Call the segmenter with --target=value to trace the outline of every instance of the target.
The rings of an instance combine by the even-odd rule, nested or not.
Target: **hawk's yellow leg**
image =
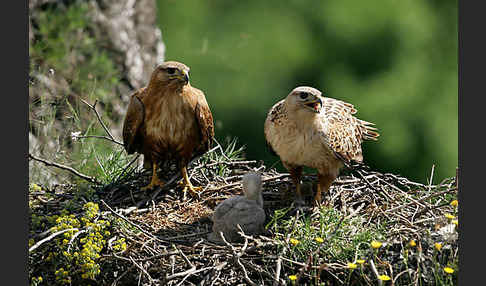
[[[183,166],[181,169],[183,180],[180,184],[184,187],[183,192],[189,191],[192,197],[197,198],[198,196],[197,192],[202,190],[204,188],[200,187],[194,187],[190,182],[186,166]]]
[[[327,195],[328,192],[332,183],[335,179],[335,177],[330,175],[324,175],[318,174],[319,184],[318,182],[317,191],[314,200],[314,205],[320,204],[322,201],[322,194]]]
[[[165,183],[158,178],[157,173],[157,165],[156,160],[153,160],[153,167],[152,165],[153,172],[152,176],[151,181],[148,185],[140,189],[144,190],[148,190],[152,189],[157,186],[162,187]]]

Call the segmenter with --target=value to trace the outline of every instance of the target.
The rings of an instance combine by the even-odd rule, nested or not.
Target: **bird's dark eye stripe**
[[[300,94],[300,98],[303,99],[307,98],[308,97],[308,93],[305,92],[301,92]]]
[[[174,74],[176,69],[174,68],[167,68],[167,72],[170,74]]]

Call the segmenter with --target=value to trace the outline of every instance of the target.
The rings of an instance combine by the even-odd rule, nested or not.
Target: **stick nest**
[[[222,200],[241,193],[241,178],[247,171],[258,171],[262,173],[264,207],[269,223],[277,210],[288,209],[282,218],[295,222],[302,218],[319,216],[320,208],[313,208],[303,212],[292,207],[294,188],[289,175],[269,169],[260,162],[228,159],[220,147],[221,156],[205,156],[193,162],[189,169],[191,180],[195,186],[203,186],[198,199],[182,193],[177,169],[170,165],[163,168],[160,175],[167,182],[165,187],[146,192],[139,189],[150,181],[150,172],[138,170],[127,171],[124,177],[108,185],[91,186],[100,198],[101,216],[113,216],[127,227],[118,227],[118,236],[125,237],[129,246],[126,251],[102,256],[102,267],[113,269],[102,273],[99,282],[104,285],[218,285],[248,284],[253,285],[281,285],[290,284],[289,275],[296,275],[300,284],[312,284],[327,280],[333,285],[345,284],[349,273],[346,261],[330,260],[320,256],[319,251],[325,249],[330,237],[324,237],[320,247],[307,254],[307,259],[302,260],[291,254],[290,233],[292,229],[282,232],[270,228],[266,234],[258,236],[243,235],[245,243],[218,245],[209,242],[206,238],[211,231],[212,224],[210,218],[215,207]],[[342,218],[361,217],[364,227],[375,225],[386,225],[387,231],[384,241],[386,246],[380,249],[380,259],[373,262],[395,274],[393,279],[409,276],[411,280],[433,281],[433,241],[447,242],[448,248],[441,251],[450,256],[457,256],[457,236],[443,230],[451,225],[444,214],[454,212],[454,207],[450,205],[451,198],[457,197],[456,178],[449,178],[436,185],[413,182],[398,175],[362,169],[360,177],[353,172],[340,176],[332,185],[329,192],[324,198],[325,207],[337,210]],[[52,212],[61,207],[60,201],[71,199],[75,194],[74,186],[65,185],[51,191],[59,195],[56,204],[47,201],[42,207]],[[406,242],[413,239],[417,244],[418,258],[403,266],[403,252],[407,247]],[[303,180],[303,190],[310,203],[317,179],[315,175],[304,175]],[[367,270],[357,279],[365,284],[376,285],[376,273]],[[329,236],[335,235],[341,225],[342,219]]]

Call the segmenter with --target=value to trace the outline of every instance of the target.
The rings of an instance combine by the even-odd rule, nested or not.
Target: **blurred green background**
[[[178,60],[191,67],[191,83],[204,91],[215,118],[217,140],[221,142],[227,137],[238,137],[240,143],[245,145],[247,158],[262,160],[268,165],[283,170],[278,158],[267,152],[263,133],[263,125],[268,109],[297,85],[308,85],[318,88],[327,96],[353,103],[358,110],[357,117],[376,123],[381,135],[378,142],[363,143],[365,162],[378,171],[396,173],[424,183],[430,175],[431,167],[435,164],[434,183],[454,175],[458,160],[457,1],[388,0],[378,1],[345,0],[337,1],[288,1],[158,0],[158,20],[166,47],[166,60]]]

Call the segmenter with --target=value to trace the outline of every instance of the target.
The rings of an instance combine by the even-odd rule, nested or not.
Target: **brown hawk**
[[[361,120],[352,115],[357,112],[353,105],[336,99],[321,96],[321,91],[311,87],[301,86],[292,90],[288,96],[274,105],[270,110],[265,121],[264,132],[267,143],[280,158],[283,164],[289,171],[296,188],[298,203],[302,202],[300,187],[300,182],[303,166],[314,168],[318,171],[318,184],[315,202],[321,202],[321,192],[327,193],[332,183],[337,177],[341,168],[348,163],[356,162],[361,163],[363,159],[361,145],[364,139],[377,140],[378,134],[372,123]]]
[[[157,168],[160,162],[169,159],[176,159],[179,163],[183,178],[184,191],[189,190],[193,195],[196,189],[191,185],[187,172],[187,166],[192,157],[205,153],[209,149],[214,133],[213,117],[203,92],[189,84],[189,67],[181,63],[173,61],[167,61],[157,66],[153,72],[147,86],[136,91],[131,97],[123,126],[123,140],[126,151],[130,154],[137,152],[144,155],[144,165],[152,166],[152,177],[150,183],[142,189],[151,189],[156,186],[163,186],[164,182],[157,177]]]

